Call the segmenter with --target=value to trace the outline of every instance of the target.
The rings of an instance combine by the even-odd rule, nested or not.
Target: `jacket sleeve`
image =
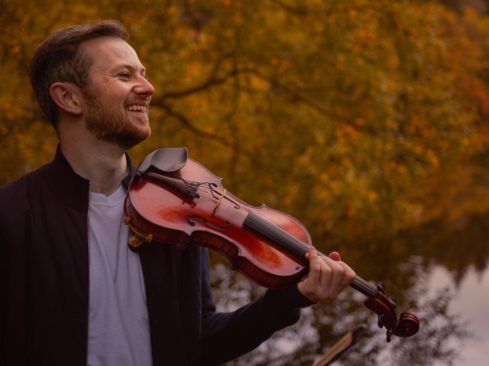
[[[7,359],[9,354],[11,355],[15,353],[15,341],[18,337],[23,335],[25,328],[16,321],[15,313],[18,309],[15,305],[20,303],[20,301],[25,300],[26,293],[25,286],[26,261],[27,256],[23,244],[28,231],[23,224],[25,220],[26,216],[25,200],[21,199],[18,187],[12,184],[0,188],[0,280],[0,366],[8,363]],[[22,357],[18,355],[17,362],[22,363]]]
[[[244,354],[256,348],[276,331],[291,325],[298,321],[300,316],[300,308],[313,304],[299,292],[296,284],[280,290],[269,290],[260,298],[232,312],[224,313],[216,312],[216,308],[213,302],[210,286],[207,250],[202,257],[202,303],[203,351],[204,365],[218,365]]]

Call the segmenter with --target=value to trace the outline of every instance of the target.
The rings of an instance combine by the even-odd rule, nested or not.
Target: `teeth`
[[[128,107],[128,110],[131,111],[135,111],[146,112],[147,109],[146,106],[138,105],[132,105]]]

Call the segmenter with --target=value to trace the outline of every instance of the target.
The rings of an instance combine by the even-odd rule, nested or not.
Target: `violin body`
[[[288,232],[307,246],[311,246],[311,239],[305,227],[297,220],[289,215],[265,206],[251,207],[222,188],[221,180],[196,161],[188,159],[185,165],[173,176],[188,182],[204,182],[191,199],[177,190],[157,180],[136,175],[132,182],[126,201],[126,220],[136,227],[140,238],[152,233],[152,241],[184,247],[188,245],[204,246],[219,252],[229,259],[233,268],[259,284],[268,288],[275,288],[285,286],[301,277],[304,271],[304,266],[272,246],[267,241],[248,231],[242,229],[244,221],[251,210]],[[133,240],[133,244],[143,244]]]
[[[299,280],[307,270],[308,261],[305,256],[312,244],[308,231],[298,220],[289,215],[263,205],[259,207],[250,206],[224,189],[221,178],[217,177],[195,160],[189,159],[185,148],[158,149],[145,158],[138,168],[130,184],[125,203],[125,222],[134,234],[128,242],[135,249],[147,242],[155,242],[164,245],[176,245],[183,248],[189,245],[203,246],[220,252],[230,260],[232,267],[259,284],[268,288],[284,287]],[[379,316],[379,327],[385,327],[387,331],[387,340],[390,341],[391,335],[406,337],[415,334],[419,327],[419,321],[415,315],[403,312],[398,319],[395,309],[397,304],[386,295],[382,286],[375,287],[357,276],[350,286],[368,297],[364,305]]]

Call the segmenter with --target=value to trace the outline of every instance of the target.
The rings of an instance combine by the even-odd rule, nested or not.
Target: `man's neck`
[[[96,141],[88,146],[78,146],[67,141],[60,140],[60,144],[61,150],[73,169],[76,173],[90,182],[90,191],[109,195],[117,190],[127,173],[127,160],[125,155],[125,151],[116,145],[100,141]]]

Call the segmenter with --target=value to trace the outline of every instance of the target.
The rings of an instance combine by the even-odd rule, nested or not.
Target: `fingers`
[[[336,261],[341,261],[341,258],[339,253],[335,251],[334,251],[329,254],[329,256],[330,258]]]
[[[311,246],[309,249],[308,255],[309,263],[309,275],[312,277],[309,279],[314,280],[320,282],[321,280],[321,261],[319,257],[315,248]]]
[[[352,281],[355,276],[355,272],[344,262],[342,262],[339,253],[334,252],[327,256],[323,256],[319,257],[315,249],[311,246],[307,256],[309,260],[309,271],[305,278],[299,284],[299,289],[303,295],[307,297],[312,301],[317,302],[319,301],[335,299],[342,290]]]

